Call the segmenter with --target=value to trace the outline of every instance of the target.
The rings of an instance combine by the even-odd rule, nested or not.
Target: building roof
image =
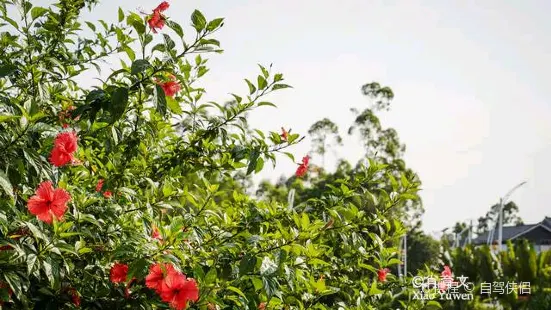
[[[546,217],[542,222],[536,224],[524,225],[508,226],[504,226],[502,231],[503,235],[503,241],[514,239],[536,228],[537,227],[542,226],[551,232],[551,217]],[[477,245],[482,244],[486,244],[488,241],[488,232],[485,232],[476,237],[472,242]],[[497,242],[499,237],[499,234],[496,228],[496,230],[490,243]]]

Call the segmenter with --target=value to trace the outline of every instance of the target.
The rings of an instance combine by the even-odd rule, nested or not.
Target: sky
[[[225,102],[231,92],[246,93],[244,78],[253,78],[259,73],[256,64],[273,65],[274,71],[281,72],[294,88],[275,93],[268,98],[279,108],[266,107],[249,114],[250,127],[277,132],[283,126],[304,135],[315,121],[328,117],[339,125],[344,134],[353,119],[349,107],[367,107],[368,101],[360,92],[361,85],[373,81],[389,86],[396,92],[391,110],[380,115],[384,127],[394,127],[407,147],[405,162],[418,173],[423,185],[420,193],[424,203],[423,229],[428,232],[436,232],[459,221],[477,220],[511,188],[523,181],[528,182],[510,197],[520,208],[520,215],[526,223],[536,223],[551,215],[551,162],[551,88],[548,83],[551,79],[551,23],[548,19],[551,1],[454,0],[447,1],[295,0],[268,1],[264,0],[171,0],[167,16],[184,25],[189,25],[189,16],[195,8],[201,10],[208,19],[225,17],[225,27],[214,36],[221,41],[225,53],[209,57],[210,71],[201,83],[207,90],[206,100]],[[102,1],[92,13],[84,14],[87,20],[102,19],[115,22],[118,5],[125,11],[150,10],[161,2],[147,0]],[[344,146],[331,151],[326,162],[326,169],[333,169],[337,158],[346,158],[355,162],[364,154],[357,139],[346,139]],[[276,178],[294,173],[296,165],[282,156],[274,170],[269,167],[255,178]],[[291,150],[297,159],[310,151],[310,142],[306,140]],[[313,163],[321,164],[321,158],[314,158]]]

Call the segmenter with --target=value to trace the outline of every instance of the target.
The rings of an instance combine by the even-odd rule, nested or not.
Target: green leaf
[[[166,96],[164,92],[164,91],[160,85],[156,85],[156,109],[159,114],[164,117],[166,115],[167,111],[167,103]]]
[[[124,13],[122,9],[122,8],[119,7],[118,12],[118,22],[122,22],[124,19]]]
[[[273,277],[262,277],[263,286],[267,296],[270,298],[278,293],[279,285],[278,280]]]
[[[256,164],[255,169],[255,173],[259,173],[263,169],[264,165],[264,159],[261,157],[259,157]]]
[[[247,300],[247,298],[243,292],[239,289],[235,287],[231,286],[229,286],[225,288],[236,293],[242,297],[246,300]]]
[[[249,162],[247,170],[247,175],[251,174],[254,170],[255,171],[258,159],[260,154],[258,150],[254,149],[256,150],[253,150],[249,158]]]
[[[9,196],[12,202],[14,199],[13,188],[9,180],[7,175],[1,171],[0,172],[0,188],[2,188],[5,193]]]
[[[301,227],[306,230],[308,228],[310,224],[310,220],[307,214],[306,213],[302,213],[301,220]]]
[[[132,75],[136,75],[143,72],[147,69],[151,67],[151,65],[147,60],[143,59],[138,59],[133,62],[131,66],[131,73]]]
[[[191,19],[192,23],[192,24],[197,31],[199,32],[205,29],[205,28],[207,24],[206,19],[202,13],[200,11],[196,10],[192,13]]]
[[[256,91],[256,87],[247,79],[245,79],[246,82],[249,88],[250,93],[251,95]]]
[[[23,295],[22,289],[22,281],[17,274],[11,272],[7,272],[3,275],[5,280],[13,291],[15,295],[19,298]]]
[[[257,105],[258,107],[263,106],[267,106],[276,107],[276,108],[278,107],[274,104],[270,102],[259,102]]]
[[[166,25],[170,28],[181,38],[183,38],[184,37],[184,33],[182,27],[177,23],[170,20],[167,20],[166,23]]]
[[[109,107],[109,111],[111,114],[111,123],[113,123],[120,119],[123,115],[125,111],[128,104],[128,100],[129,96],[128,89],[123,87],[118,87],[113,93],[111,97],[111,104]]]
[[[88,27],[93,31],[95,32],[96,30],[96,26],[92,23],[88,21],[85,22]]]
[[[257,261],[256,257],[249,254],[246,254],[241,260],[239,267],[239,271],[240,275],[245,275],[254,271],[255,266]]]
[[[10,75],[14,73],[17,69],[17,67],[13,65],[9,64],[3,64],[5,65],[0,65],[0,78],[2,78]]]
[[[275,84],[274,86],[273,84],[272,90],[275,90],[288,88],[292,88],[292,86],[285,84]]]
[[[35,264],[37,260],[37,255],[33,253],[32,253],[28,255],[26,260],[27,264],[27,274],[30,275],[33,271]]]
[[[223,23],[224,19],[222,18],[216,18],[209,22],[206,28],[208,31],[212,31],[219,27],[223,26]]]
[[[257,81],[258,89],[261,90],[265,89],[267,86],[267,82],[265,78],[263,76],[259,75],[258,74]]]
[[[206,274],[204,282],[205,285],[213,284],[216,282],[217,278],[217,271],[215,267],[211,267],[207,274]]]
[[[27,226],[35,238],[40,239],[46,241],[48,241],[48,238],[33,224],[28,222],[27,225]]]
[[[443,309],[439,302],[438,302],[434,300],[429,300],[431,301],[428,301],[426,305],[427,309]]]
[[[174,49],[176,45],[174,41],[173,41],[169,35],[165,34],[163,34],[163,39],[165,43],[166,50],[169,51],[173,50]]]
[[[283,74],[279,73],[278,73],[274,75],[274,82],[278,82],[282,80],[283,80]]]
[[[260,269],[260,274],[263,276],[271,275],[277,271],[277,267],[278,267],[276,263],[268,257],[266,255],[263,260]]]
[[[170,97],[166,97],[166,100],[169,110],[175,114],[180,115],[183,113],[182,107],[181,109],[179,102],[175,100],[176,99]]]
[[[31,16],[32,20],[34,20],[44,15],[48,12],[48,10],[42,7],[33,7],[31,11]]]
[[[89,104],[94,102],[98,100],[100,100],[104,98],[106,94],[105,91],[98,89],[96,89],[89,92],[85,99],[85,102]]]
[[[269,76],[269,71],[263,66],[259,64],[258,65],[262,72],[264,78],[267,79]]]
[[[128,25],[133,27],[137,32],[140,35],[144,34],[146,29],[145,26],[144,20],[141,16],[133,12],[128,15],[126,20],[127,24]]]
[[[377,285],[378,282],[377,281],[373,281],[369,291],[369,294],[370,296],[382,294],[384,292],[378,288]]]
[[[286,152],[282,153],[284,154],[288,157],[294,162],[295,162],[294,154],[293,156],[291,153]]]
[[[14,121],[12,120],[16,120],[22,117],[18,115],[0,115],[0,123]]]

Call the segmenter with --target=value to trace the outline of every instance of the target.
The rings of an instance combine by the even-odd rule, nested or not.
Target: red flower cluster
[[[152,234],[152,238],[154,239],[161,240],[163,239],[158,228],[157,227],[153,227]]]
[[[122,283],[126,282],[127,278],[128,270],[129,269],[128,265],[119,263],[116,263],[111,267],[110,272],[110,279],[112,283]]]
[[[453,281],[452,271],[451,271],[450,267],[446,265],[441,273],[441,281],[438,283],[439,289],[442,292],[447,291],[448,289],[451,285]]]
[[[98,192],[101,192],[102,189],[104,184],[104,180],[102,179],[100,179],[97,184],[95,189],[97,193]]]
[[[101,192],[102,189],[104,185],[104,179],[100,179],[97,184],[95,189],[97,193]],[[106,190],[103,194],[104,197],[108,199],[112,197],[112,192],[108,190]]]
[[[381,282],[385,282],[386,280],[387,274],[391,271],[387,268],[384,268],[377,271],[378,279]]]
[[[146,286],[151,289],[155,290],[159,295],[163,301],[169,303],[171,307],[177,310],[181,310],[186,309],[188,301],[197,301],[199,297],[199,290],[196,281],[188,277],[175,269],[173,265],[168,263],[164,264],[157,263],[150,267],[150,271],[146,278]]]
[[[69,295],[71,296],[71,300],[73,304],[77,307],[79,307],[81,303],[80,295],[79,294],[77,290],[73,288],[70,288],[69,291]]]
[[[181,86],[176,79],[176,77],[172,75],[170,75],[168,80],[166,81],[160,82],[162,81],[157,81],[157,83],[163,90],[166,96],[173,98],[172,97],[181,90]]]
[[[281,135],[280,135],[283,141],[287,141],[288,139],[288,132],[285,130],[286,129],[282,127],[281,129],[282,131]]]
[[[35,195],[30,198],[27,203],[28,210],[40,220],[47,223],[52,223],[54,215],[57,220],[61,220],[67,209],[67,203],[72,199],[69,193],[63,189],[54,189],[51,181],[45,181],[40,184],[35,192]]]
[[[161,29],[165,26],[166,17],[162,14],[161,13],[165,11],[169,8],[169,3],[165,1],[164,1],[154,9],[152,15],[149,16],[147,21],[153,33],[157,33],[157,29]]]
[[[297,169],[295,174],[297,177],[301,177],[305,175],[307,173],[309,164],[310,157],[308,155],[304,157],[303,156],[302,162]]]
[[[70,132],[63,132],[57,135],[54,141],[54,147],[51,152],[49,160],[54,166],[59,167],[63,166],[71,162],[75,161],[74,154],[77,150],[78,146],[77,141],[78,139],[75,131]]]

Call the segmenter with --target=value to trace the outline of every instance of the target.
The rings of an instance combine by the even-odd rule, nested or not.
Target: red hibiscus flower
[[[158,11],[162,12],[168,9],[170,5],[169,4],[167,1],[163,1],[162,3],[157,6],[154,10],[154,11]]]
[[[387,274],[391,271],[387,268],[384,268],[377,271],[378,279],[381,282],[385,282],[386,280]]]
[[[199,292],[197,284],[194,279],[187,279],[184,274],[177,272],[172,272],[167,275],[161,290],[160,296],[162,300],[170,304],[174,309],[179,310],[186,309],[188,301],[197,301],[199,297]]]
[[[288,133],[285,129],[285,128],[282,127],[281,129],[282,131],[281,135],[280,135],[283,141],[287,141],[288,137]]]
[[[55,215],[56,220],[61,220],[67,208],[67,203],[70,201],[71,197],[69,193],[63,189],[54,189],[51,181],[45,181],[40,184],[37,189],[34,196],[33,196],[28,200],[27,205],[29,212],[36,216],[40,220],[47,223],[51,223]]]
[[[154,290],[159,293],[161,291],[165,277],[170,273],[177,272],[174,268],[173,265],[168,263],[164,264],[157,263],[150,267],[149,273],[146,277],[146,286],[149,288]]]
[[[119,263],[116,263],[111,267],[110,272],[110,279],[112,283],[121,283],[126,282],[127,275],[128,271],[128,265]]]
[[[181,87],[179,83],[176,81],[167,81],[169,82],[159,83],[159,84],[163,90],[166,96],[170,97],[174,97],[175,94],[180,91]]]
[[[112,192],[110,191],[105,191],[103,194],[104,197],[108,199],[112,197]]]
[[[76,289],[72,288],[69,289],[69,295],[70,293],[72,303],[77,307],[79,307],[81,303],[81,300],[79,295]]]
[[[166,17],[162,14],[161,13],[168,9],[170,5],[169,4],[168,2],[164,1],[154,9],[152,15],[150,15],[148,19],[148,23],[153,33],[157,33],[157,29],[161,29],[165,26]]]
[[[154,11],[152,15],[150,16],[149,17],[147,22],[153,33],[157,33],[157,29],[159,29],[159,30],[163,28],[165,24],[165,17],[159,12],[161,11]]]
[[[153,227],[152,234],[152,238],[155,239],[161,240],[163,239],[158,228],[157,227]]]
[[[97,191],[95,192],[100,192],[104,184],[104,180],[102,179],[100,179],[97,184],[95,190]]]
[[[54,141],[54,148],[53,148],[49,159],[52,164],[57,167],[63,166],[75,160],[74,155],[78,147],[77,141],[77,137],[76,132],[72,131],[73,132],[65,132],[58,134]]]
[[[452,272],[449,266],[446,265],[445,267],[444,265],[444,269],[441,274],[442,277],[447,277],[451,278],[452,276]]]
[[[307,173],[308,169],[309,161],[310,157],[309,156],[305,156],[304,158],[303,156],[302,162],[297,169],[295,174],[297,177],[301,177],[305,175]]]

